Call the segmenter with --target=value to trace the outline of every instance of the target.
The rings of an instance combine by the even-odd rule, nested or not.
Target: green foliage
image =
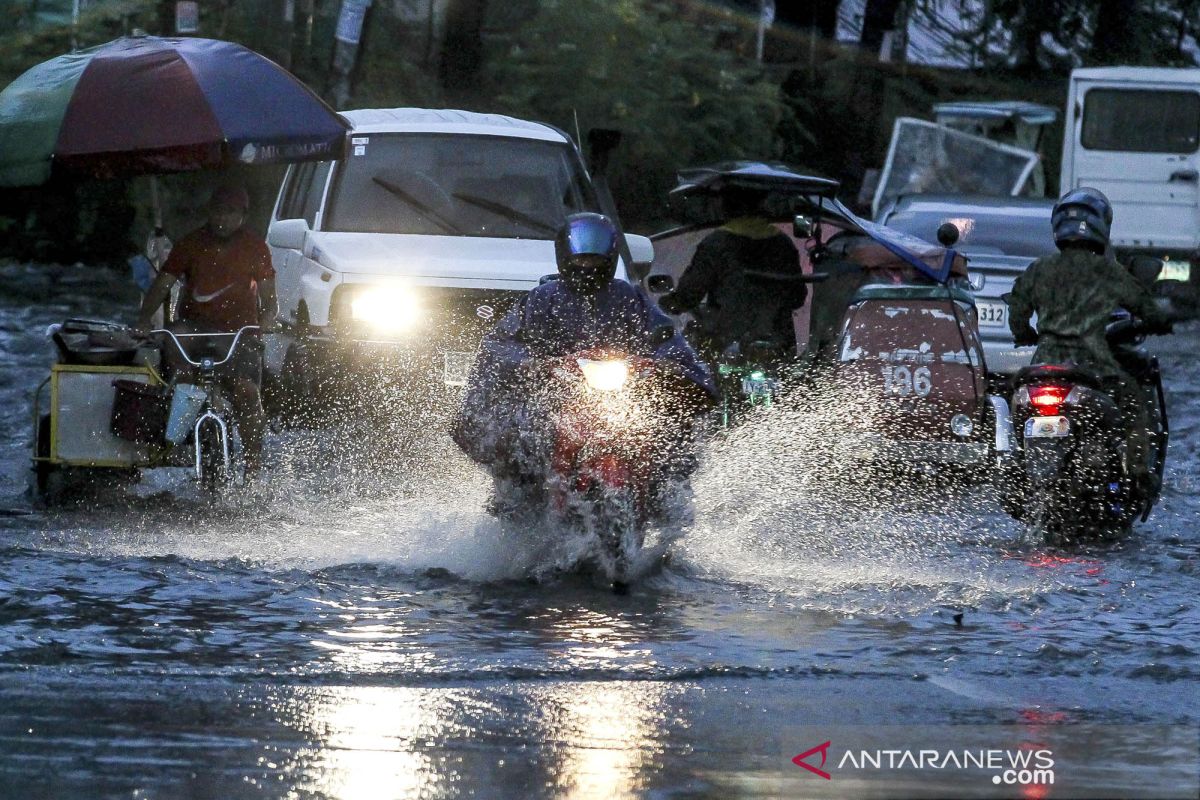
[[[731,52],[716,49],[710,34],[680,20],[672,4],[644,0],[546,0],[505,52],[491,53],[485,79],[484,96],[491,98],[486,109],[546,121],[572,133],[596,127],[621,129],[626,137],[611,179],[623,212],[631,219],[648,220],[660,216],[675,168],[728,158],[767,159],[776,156],[775,130],[786,111],[777,86]]]

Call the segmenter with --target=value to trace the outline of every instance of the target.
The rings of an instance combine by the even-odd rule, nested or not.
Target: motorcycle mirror
[[[675,284],[672,276],[667,274],[656,274],[648,276],[647,283],[647,287],[649,291],[656,294],[660,294],[668,292],[674,288]]]
[[[814,229],[812,219],[803,215],[796,215],[793,221],[793,236],[797,239],[807,239],[812,238]]]
[[[674,337],[676,332],[674,327],[670,325],[661,325],[653,330],[650,335],[649,340],[652,347],[656,348],[668,342]]]
[[[943,246],[949,248],[956,244],[960,237],[960,232],[957,226],[953,223],[949,222],[945,222],[938,227],[937,232],[937,240]]]
[[[1146,288],[1153,288],[1163,270],[1164,262],[1156,257],[1141,255],[1134,255],[1129,262],[1129,270],[1136,280]]]

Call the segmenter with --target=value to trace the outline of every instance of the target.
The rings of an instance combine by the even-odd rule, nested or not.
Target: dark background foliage
[[[754,51],[759,0],[374,0],[349,75],[335,69],[334,26],[342,0],[293,0],[290,20],[283,15],[284,0],[200,0],[202,35],[241,42],[286,66],[324,95],[348,108],[417,105],[497,112],[549,122],[572,134],[594,127],[619,127],[626,137],[610,171],[613,189],[628,228],[647,232],[666,224],[665,194],[681,166],[728,158],[779,159],[843,181],[845,198],[853,201],[866,170],[880,165],[896,116],[929,117],[932,103],[950,99],[1026,99],[1062,107],[1070,68],[1087,64],[1193,65],[1200,0],[780,0],[759,62]],[[146,180],[122,182],[52,184],[44,188],[0,191],[0,256],[42,260],[123,260],[149,232]],[[3,0],[0,4],[0,86],[40,60],[111,39],[137,28],[162,35],[171,31],[175,4],[166,0],[86,0],[78,26],[71,26],[70,0]],[[176,238],[197,222],[206,192],[220,176],[201,174],[163,178],[167,232]],[[942,48],[962,66],[938,69],[905,60],[910,22],[942,38]],[[258,223],[265,223],[280,175],[278,169],[256,169],[237,176],[251,187]],[[1052,182],[1058,171],[1056,146],[1051,146],[1046,170]]]

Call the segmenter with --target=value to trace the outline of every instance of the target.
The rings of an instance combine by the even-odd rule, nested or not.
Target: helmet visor
[[[607,257],[616,251],[616,233],[609,226],[597,224],[594,219],[575,219],[568,222],[567,237],[567,251],[571,256],[592,255]]]

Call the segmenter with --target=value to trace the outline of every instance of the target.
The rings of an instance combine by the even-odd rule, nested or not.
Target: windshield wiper
[[[393,195],[407,203],[428,219],[449,233],[463,235],[463,231],[436,211],[404,189],[392,182],[378,176],[373,176],[372,181]]]
[[[523,213],[515,209],[489,199],[470,194],[455,191],[452,196],[465,202],[495,213],[509,220],[523,224],[528,227],[552,234],[557,233],[557,228],[543,221]]]

